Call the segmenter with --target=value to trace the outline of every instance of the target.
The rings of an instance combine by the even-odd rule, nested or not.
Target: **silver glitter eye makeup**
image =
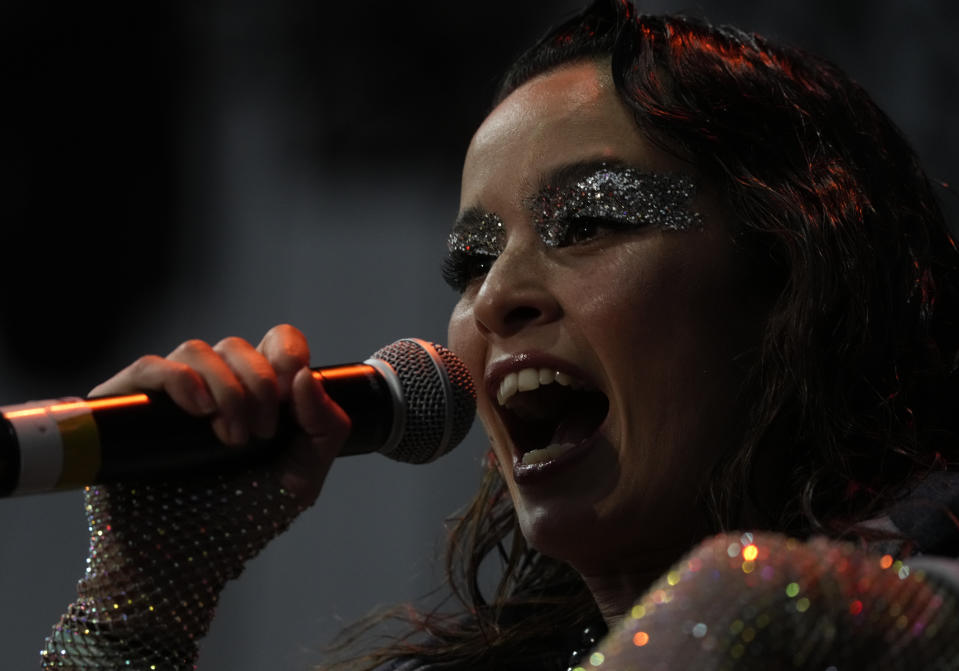
[[[494,214],[475,208],[465,212],[458,220],[448,238],[448,255],[443,264],[442,273],[445,280],[453,289],[461,293],[475,280],[487,273],[496,259],[502,252],[506,244],[506,233],[503,221]]]
[[[453,252],[481,255],[496,257],[500,255],[505,247],[506,235],[503,221],[497,215],[487,212],[483,212],[466,217],[455,225],[448,238],[448,251]]]
[[[656,226],[662,229],[680,231],[701,228],[701,216],[688,208],[695,191],[695,183],[687,176],[643,172],[630,168],[603,168],[567,187],[547,187],[538,195],[534,212],[534,225],[543,242],[550,247],[566,246],[570,231],[580,220],[600,220],[618,228],[637,229],[648,226]]]

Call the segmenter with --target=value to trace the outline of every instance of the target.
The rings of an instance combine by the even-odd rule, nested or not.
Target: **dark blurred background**
[[[81,393],[142,353],[164,354],[189,336],[215,341],[232,333],[255,341],[275,322],[292,321],[310,336],[316,364],[359,359],[396,338],[413,335],[444,341],[446,316],[455,298],[438,280],[446,230],[456,212],[460,162],[472,131],[482,119],[499,74],[525,45],[581,3],[567,1],[454,3],[320,3],[301,0],[95,4],[15,0],[0,7],[0,35],[4,88],[2,139],[3,299],[0,303],[0,404]],[[307,669],[334,631],[377,603],[416,598],[434,584],[442,521],[475,485],[483,446],[476,430],[465,447],[435,465],[415,469],[370,456],[337,462],[322,500],[228,590],[199,667],[205,669]],[[660,0],[639,5],[643,11],[685,11],[797,44],[835,60],[865,86],[914,142],[934,179],[957,178],[959,65],[954,42],[959,26],[959,5],[953,2],[713,0],[690,5]],[[33,668],[43,638],[70,598],[84,565],[86,542],[80,495],[75,492],[0,502],[0,584],[7,610],[0,631],[3,669]],[[955,197],[944,197],[955,217]]]

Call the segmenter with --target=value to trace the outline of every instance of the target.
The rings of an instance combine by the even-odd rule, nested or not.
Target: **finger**
[[[213,347],[231,369],[246,390],[246,408],[250,418],[249,423],[254,434],[262,438],[269,438],[273,436],[276,429],[278,410],[278,390],[277,375],[265,356],[258,351],[248,342],[241,338],[231,337],[222,340]]]
[[[310,359],[310,351],[306,337],[300,330],[288,324],[280,324],[270,329],[264,336],[256,349],[266,357],[277,376],[279,400],[286,400],[290,398],[293,378],[299,370],[309,365]]]
[[[216,403],[202,377],[186,364],[170,360],[154,355],[147,355],[141,357],[109,379],[93,388],[88,395],[93,396],[119,395],[143,391],[162,391],[187,413],[196,416],[211,415],[216,409]]]
[[[210,392],[216,405],[217,413],[212,423],[215,433],[222,442],[232,445],[241,445],[247,442],[249,435],[249,418],[246,411],[246,401],[247,391],[237,375],[222,357],[206,342],[199,340],[189,340],[177,347],[167,358],[172,361],[183,363],[189,366],[201,376]]]
[[[326,392],[322,384],[308,368],[301,368],[294,377],[292,391],[292,404],[295,417],[303,432],[310,436],[315,446],[319,449],[332,452],[331,458],[336,455],[350,433],[351,421],[349,417],[342,409]]]
[[[280,466],[281,483],[304,503],[308,505],[316,498],[333,460],[338,453],[349,434],[351,424],[348,416],[325,392],[321,383],[304,367],[294,376],[292,401],[294,414],[303,431],[284,454]]]

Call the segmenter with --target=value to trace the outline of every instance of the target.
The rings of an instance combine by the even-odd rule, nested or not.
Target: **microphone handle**
[[[283,445],[295,434],[296,426],[289,408],[281,409],[277,432],[271,440],[252,438],[244,446],[227,446],[221,443],[211,428],[210,417],[195,417],[181,410],[165,393],[152,392],[81,399],[77,397],[0,407],[0,497],[73,489],[93,484],[155,480],[173,476],[184,477],[257,463],[269,458],[272,443]],[[312,369],[332,399],[337,402],[351,419],[352,429],[340,455],[368,453],[384,447],[391,435],[396,409],[395,392],[377,368],[364,362]]]

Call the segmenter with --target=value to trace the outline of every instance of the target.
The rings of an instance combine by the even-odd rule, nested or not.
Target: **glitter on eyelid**
[[[481,214],[478,218],[459,223],[452,230],[448,239],[448,251],[485,255],[496,257],[500,255],[505,247],[506,235],[503,221],[496,215],[488,212]]]
[[[562,246],[571,226],[575,225],[577,219],[605,219],[633,229],[654,225],[667,230],[683,231],[702,227],[700,214],[689,210],[688,205],[695,192],[695,183],[686,176],[640,172],[631,168],[602,168],[568,188],[546,187],[535,200],[534,222],[538,233],[548,247]]]

